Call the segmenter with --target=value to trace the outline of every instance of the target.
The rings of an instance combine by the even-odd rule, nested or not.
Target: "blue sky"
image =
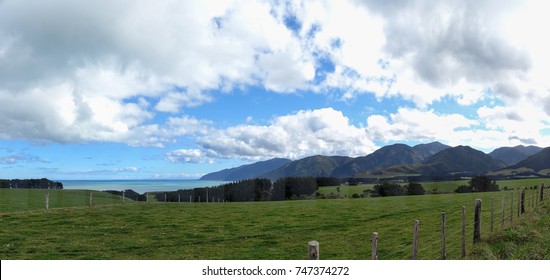
[[[368,154],[385,145],[396,143],[416,144],[437,141],[450,145],[468,145],[487,152],[502,146],[531,145],[550,146],[550,58],[547,53],[550,43],[545,38],[545,29],[550,23],[542,3],[535,1],[406,1],[258,1],[81,1],[52,0],[29,3],[25,0],[5,0],[0,2],[0,178],[103,179],[192,179],[213,171],[276,157],[295,159],[317,154],[359,156]]]

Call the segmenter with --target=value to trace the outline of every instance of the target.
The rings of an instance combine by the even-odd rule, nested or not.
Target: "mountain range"
[[[543,149],[535,146],[520,146],[499,148],[488,154],[467,146],[450,147],[439,142],[411,146],[404,144],[396,144],[385,146],[366,156],[355,157],[318,155],[292,161],[287,159],[277,158],[210,173],[202,177],[201,180],[211,180],[234,181],[244,179],[261,177],[273,180],[284,177],[297,176],[329,177],[348,178],[352,177],[361,178],[373,178],[403,176],[437,176],[486,174],[501,175],[512,175],[526,171],[543,175],[540,171],[550,173],[550,148]]]

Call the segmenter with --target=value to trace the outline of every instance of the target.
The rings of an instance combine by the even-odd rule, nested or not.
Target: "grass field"
[[[427,193],[452,193],[461,185],[467,185],[469,180],[458,180],[456,181],[428,182],[421,182]],[[509,189],[516,189],[522,187],[539,185],[543,182],[546,186],[550,186],[550,178],[531,178],[533,179],[504,180],[496,181],[502,191],[506,187]],[[364,190],[369,189],[372,191],[374,184],[362,184],[357,186],[350,186],[344,185],[340,186],[340,196],[343,197],[347,196],[350,197],[354,194],[362,195]],[[333,194],[338,194],[337,188],[335,185],[330,187],[320,187],[319,192],[326,195]]]
[[[90,198],[90,193],[92,193],[92,203],[95,205],[101,205],[122,204],[122,197],[104,192],[99,191],[77,190],[45,190],[13,189],[0,189],[0,213],[8,212],[25,211],[41,209],[45,209],[46,205],[46,194],[48,194],[48,204],[49,208],[56,208],[79,207],[89,206]],[[136,203],[129,199],[125,199],[125,203]]]
[[[101,206],[87,207],[87,200],[84,207],[51,209],[47,211],[39,207],[35,210],[21,212],[4,210],[0,217],[0,259],[280,259],[305,259],[307,255],[307,241],[316,240],[321,244],[320,259],[369,259],[371,252],[371,237],[373,232],[379,232],[379,259],[409,259],[411,255],[413,224],[416,219],[420,220],[419,259],[438,259],[440,247],[440,223],[441,211],[447,214],[447,259],[460,259],[461,206],[466,206],[467,216],[467,250],[477,253],[480,246],[472,247],[473,217],[473,205],[476,198],[483,199],[482,235],[484,240],[491,240],[490,227],[490,201],[493,196],[496,214],[495,231],[500,228],[501,202],[504,197],[505,205],[505,228],[511,227],[509,220],[512,213],[515,224],[521,221],[517,216],[517,192],[514,192],[514,205],[510,206],[512,191],[492,193],[429,195],[421,196],[326,200],[311,200],[251,203],[117,203]],[[528,212],[522,219],[536,212],[528,206]],[[43,192],[36,196],[42,200]],[[550,258],[546,246],[546,259]],[[478,258],[490,258],[482,254]],[[10,193],[1,193],[3,198]]]

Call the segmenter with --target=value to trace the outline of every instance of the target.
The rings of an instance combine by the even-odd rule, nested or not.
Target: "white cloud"
[[[452,139],[460,130],[471,130],[473,126],[477,125],[477,121],[468,119],[459,114],[438,114],[431,110],[425,111],[417,109],[405,108],[401,108],[395,113],[390,115],[389,119],[380,115],[373,115],[368,118],[366,128],[370,137],[375,140],[384,142],[403,141],[404,139],[411,140],[419,140],[424,142],[433,141],[442,141],[448,143],[460,143],[460,139]]]
[[[316,154],[331,155],[347,155],[354,156],[365,155],[375,150],[376,146],[368,139],[364,129],[350,124],[349,119],[341,112],[328,107],[323,109],[300,111],[294,114],[275,117],[268,126],[250,125],[241,125],[210,132],[197,140],[199,149],[178,150],[168,154],[167,159],[173,162],[184,162],[203,161],[207,158],[236,158],[256,160],[275,157],[281,157],[294,159]]]
[[[483,107],[478,110],[478,119],[469,119],[459,114],[451,114],[437,113],[432,110],[425,110],[406,108],[401,108],[388,118],[380,115],[373,115],[368,118],[366,128],[372,140],[384,142],[401,142],[405,140],[425,142],[434,141],[440,141],[452,146],[461,145],[467,145],[487,151],[503,146],[528,145],[535,144],[546,148],[550,143],[550,137],[540,135],[540,130],[549,128],[548,122],[545,124],[539,116],[528,116],[535,113],[525,113],[524,108],[516,110],[500,106],[491,108]],[[538,122],[531,121],[538,118]]]
[[[216,101],[213,91],[255,86],[279,93],[289,93],[301,90],[327,92],[345,101],[355,100],[362,94],[374,94],[379,100],[396,97],[412,101],[419,109],[403,109],[390,116],[371,116],[369,136],[381,140],[396,139],[400,130],[413,137],[420,137],[401,116],[411,115],[436,120],[435,127],[467,137],[467,132],[478,128],[476,136],[534,139],[539,143],[548,143],[539,133],[546,127],[541,116],[530,112],[548,110],[549,40],[543,40],[549,20],[541,1],[437,1],[275,1],[151,1],[137,0],[76,2],[64,0],[40,1],[6,0],[0,2],[0,117],[0,138],[63,142],[111,141],[138,146],[164,146],[178,136],[193,135],[204,149],[220,157],[286,156],[297,157],[315,152],[361,154],[375,146],[365,136],[362,128],[351,125],[341,112],[325,110],[301,111],[294,115],[276,118],[267,126],[235,126],[212,133],[227,138],[215,141],[213,137],[203,136],[211,123],[188,116],[177,119],[183,109]],[[431,103],[449,96],[462,106],[471,106],[492,98],[500,106],[480,107],[478,124],[458,115],[428,111]],[[328,123],[327,114],[340,121],[338,130],[334,124],[327,125],[326,131],[342,134],[347,140],[338,140],[307,126],[284,121],[313,119]],[[446,135],[430,128],[419,127],[430,138]],[[284,25],[291,15],[297,25],[290,28]],[[173,118],[156,119],[159,114],[171,114]],[[320,59],[334,67],[323,68]],[[284,143],[296,145],[291,151]],[[513,107],[521,103],[521,111]]]
[[[208,162],[213,163],[213,159],[209,158],[203,150],[197,149],[180,149],[167,153],[165,157],[167,161],[174,163],[201,163]]]

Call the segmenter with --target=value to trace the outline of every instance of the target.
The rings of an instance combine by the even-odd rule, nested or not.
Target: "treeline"
[[[264,201],[273,201],[302,198],[314,194],[319,185],[317,179],[313,177],[287,177],[280,179],[273,183],[269,179],[261,178],[242,180],[213,187],[197,188],[172,192],[159,192],[155,193],[155,199],[159,201],[174,202],[241,202]]]
[[[495,183],[497,182],[486,176],[476,176],[471,178],[471,180],[469,180],[468,185],[462,185],[458,187],[455,191],[455,192],[459,193],[482,192],[487,192],[500,191],[499,186]]]
[[[419,183],[411,182],[403,186],[397,183],[389,182],[384,182],[374,186],[370,196],[375,197],[395,196],[414,195],[424,195],[425,191],[424,187]]]
[[[12,180],[4,179],[0,179],[0,188],[23,189],[63,189],[63,184],[60,182],[55,182],[45,178],[40,179],[10,179]]]

